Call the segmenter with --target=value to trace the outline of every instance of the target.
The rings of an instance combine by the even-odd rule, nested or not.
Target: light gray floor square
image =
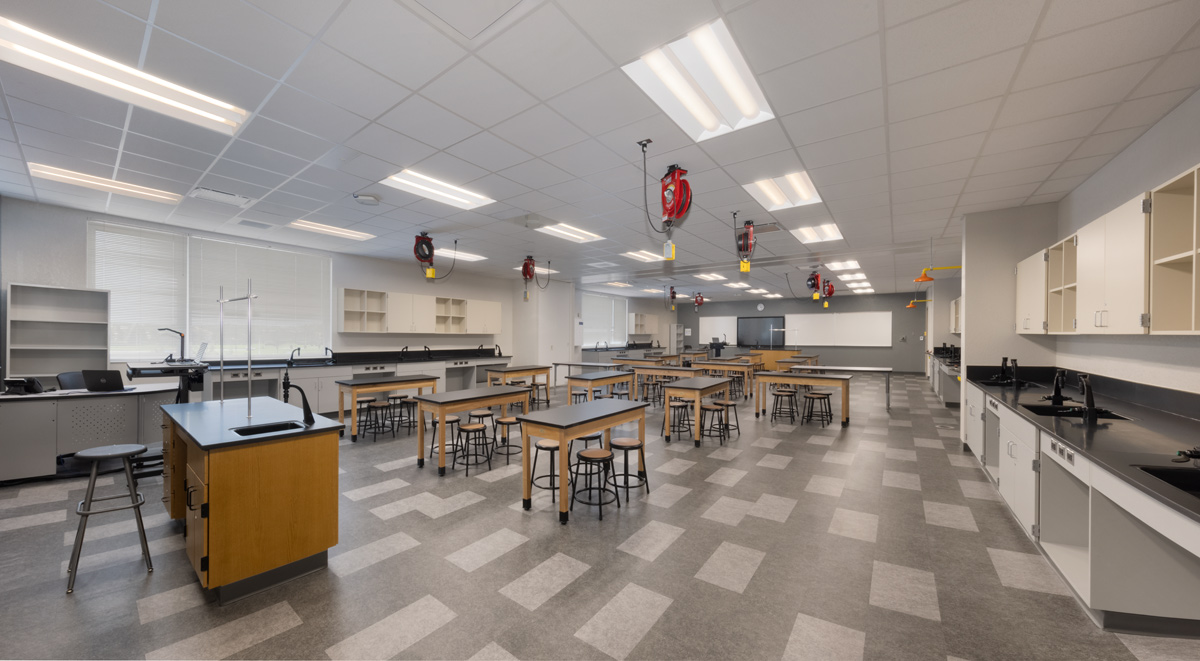
[[[394,534],[337,555],[328,560],[328,568],[337,576],[344,577],[419,545],[415,539],[403,532],[399,532]]]
[[[670,508],[682,498],[688,494],[692,489],[669,483],[663,483],[652,488],[652,490],[642,498],[642,501],[655,506],[665,508]]]
[[[978,528],[972,513],[969,507],[929,501],[924,501],[925,520],[927,524],[963,530],[973,532],[978,532]]]
[[[416,466],[418,459],[416,456],[409,456],[403,458],[374,465],[377,470],[384,472],[388,472],[408,466]],[[434,454],[434,461],[436,462],[437,453]],[[447,458],[449,464],[449,448]]]
[[[693,443],[689,442],[689,439],[681,437],[680,439],[675,442],[666,445],[666,450],[677,453],[684,453],[691,452],[695,447]]]
[[[823,462],[845,465],[852,465],[854,461],[855,453],[830,450],[826,452],[822,459]]]
[[[988,553],[1002,585],[1006,587],[1062,595],[1071,595],[1069,589],[1043,556],[1037,553],[1032,554],[998,549],[988,548]]]
[[[747,471],[732,468],[724,467],[716,471],[704,481],[729,487],[735,486],[747,473]]]
[[[98,525],[89,524],[85,532],[85,547],[90,542],[126,534],[133,534],[137,532],[136,520],[131,516],[129,518],[111,523]],[[168,513],[163,512],[147,516],[143,513],[143,526],[147,530],[169,524],[171,520]],[[76,535],[76,529],[72,530],[63,533],[63,546],[72,546]],[[66,510],[58,510],[63,514],[65,519]]]
[[[630,582],[574,634],[577,638],[619,661],[627,658],[641,640],[655,625],[674,600]]]
[[[888,424],[891,427],[912,427],[912,421],[906,420],[890,420]]]
[[[885,458],[892,460],[897,460],[915,462],[918,460],[915,450],[902,449],[896,448],[888,448],[885,453]]]
[[[948,454],[949,462],[952,466],[962,468],[978,468],[979,464],[972,455]]]
[[[679,475],[693,466],[696,462],[675,458],[662,464],[654,469],[655,471],[671,475]]]
[[[725,461],[729,461],[735,458],[742,453],[741,449],[729,447],[722,447],[715,450],[708,455],[709,458]]]
[[[836,508],[828,530],[829,533],[872,543],[876,543],[878,524],[878,519],[877,515],[841,508]]]
[[[795,430],[796,426],[792,424],[779,424],[775,425],[772,425],[772,429],[780,432],[789,433]]]
[[[734,544],[726,541],[721,544],[696,574],[695,578],[732,591],[742,594],[765,556],[764,552]]]
[[[624,552],[647,561],[652,562],[684,533],[684,529],[658,521],[651,521],[623,542],[617,549]]]
[[[590,568],[587,564],[561,553],[556,554],[499,590],[501,594],[529,610],[534,611],[566,587]]]
[[[722,496],[700,516],[707,519],[733,526],[737,526],[748,512],[754,507],[755,503],[738,499]]]
[[[474,655],[470,657],[468,661],[518,661],[517,657],[513,655],[497,643],[493,641],[479,651]]]
[[[974,499],[981,500],[1000,501],[1001,499],[998,491],[992,483],[986,481],[966,480],[960,479],[958,481],[964,497]]]
[[[327,649],[326,653],[333,661],[367,659],[383,659],[393,657],[453,620],[457,614],[431,595],[425,596]]]
[[[207,603],[203,590],[198,583],[193,582],[174,589],[146,597],[137,600],[137,606],[139,621],[143,625]]]
[[[870,605],[916,616],[935,621],[941,621],[935,577],[931,572],[874,560],[869,600]]]
[[[358,501],[371,497],[400,489],[409,485],[409,483],[401,479],[397,478],[383,481],[348,491],[342,493],[344,496],[353,501]]]
[[[513,463],[515,464],[503,465],[488,471],[477,474],[475,477],[486,482],[493,483],[497,481],[511,476],[520,474],[523,469],[521,463]]]
[[[26,528],[34,526],[56,523],[65,522],[67,513],[65,509],[61,509],[43,513],[0,519],[0,532],[4,532]],[[136,523],[131,519],[130,523],[134,525],[136,531]],[[90,536],[85,534],[85,542]],[[73,543],[74,535],[72,534],[72,539],[71,543]]]
[[[762,437],[750,444],[754,447],[769,449],[774,449],[782,440],[782,439]]]
[[[956,427],[955,429],[938,429],[937,431],[938,435],[944,438],[959,439],[960,435],[959,431]]]
[[[812,435],[806,443],[823,446],[831,446],[835,439],[828,436]]]
[[[767,494],[762,494],[747,513],[751,516],[762,518],[781,523],[786,522],[798,501],[789,498]]]
[[[85,549],[80,558],[76,572],[81,574],[132,561],[143,559],[142,549],[140,542],[132,545],[98,553],[90,553]],[[152,562],[155,557],[184,548],[186,543],[182,534],[149,540],[148,545]],[[60,568],[60,578],[66,578],[70,558],[61,561]]]
[[[231,656],[302,624],[301,619],[287,602],[283,601],[164,647],[148,652],[145,659],[221,659]]]
[[[472,572],[500,557],[528,541],[528,538],[507,528],[503,528],[446,556],[447,560],[467,572]]]
[[[921,490],[920,476],[917,474],[904,472],[884,470],[882,480],[882,486],[889,487],[908,489],[917,491]]]
[[[925,448],[945,450],[945,442],[937,439],[914,437],[914,446],[921,448]]]
[[[865,647],[865,633],[830,622],[800,613],[796,619],[782,658],[786,661],[862,661]]]
[[[1119,633],[1115,635],[1139,661],[1193,661],[1200,658],[1200,640],[1191,639],[1165,638],[1154,636],[1144,636]]]
[[[882,453],[887,451],[888,447],[885,442],[870,440],[861,440],[858,444],[857,449],[861,451],[869,451]]]
[[[775,469],[786,469],[794,457],[782,455],[767,454],[755,465]]]
[[[864,434],[881,435],[885,436],[891,433],[888,427],[866,427],[863,431]]]
[[[813,475],[804,489],[808,492],[837,497],[841,497],[845,484],[845,479],[819,475]]]

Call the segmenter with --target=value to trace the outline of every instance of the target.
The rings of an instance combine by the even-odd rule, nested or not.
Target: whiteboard
[[[787,345],[806,346],[833,346],[839,344],[834,314],[785,314],[785,336]]]
[[[870,312],[846,312],[803,314],[789,314],[785,316],[787,345],[810,346],[892,346],[892,311],[872,311]]]
[[[723,338],[728,337],[729,344],[736,343],[737,331],[737,318],[733,316],[721,316],[705,317],[701,316],[699,320],[699,332],[696,341],[702,345],[709,343],[713,337]]]

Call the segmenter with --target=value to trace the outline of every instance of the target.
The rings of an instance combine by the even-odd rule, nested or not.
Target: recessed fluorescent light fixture
[[[0,60],[109,97],[232,136],[249,115],[245,110],[151,75],[78,47],[0,16]]]
[[[790,231],[797,239],[806,244],[819,242],[839,240],[843,238],[836,224],[830,223],[812,227],[803,227]]]
[[[835,271],[855,269],[861,268],[858,262],[853,260],[847,260],[849,261],[825,263],[825,266],[830,270]]]
[[[773,211],[817,203],[821,200],[807,173],[801,171],[774,178],[761,180],[742,186],[748,193],[768,211]]]
[[[623,67],[626,74],[695,141],[701,141],[766,121],[774,117],[765,98],[722,19],[693,31],[683,38],[648,53],[639,59]]]
[[[604,284],[609,286],[616,287],[625,288],[633,286],[628,283],[618,282],[609,282]]]
[[[351,230],[339,227],[321,224],[301,219],[290,222],[288,226],[297,229],[325,234],[360,241],[375,238],[375,235]]]
[[[535,266],[535,273],[543,275],[554,274],[559,273],[559,271],[545,268],[539,266]],[[518,266],[513,268],[518,271],[522,270],[522,267]]]
[[[604,261],[599,262],[589,263],[586,266],[594,268],[609,268],[618,266],[616,263]]]
[[[756,288],[757,289],[753,289],[747,290],[747,293],[756,294],[764,294],[768,293],[768,290]]]
[[[838,275],[839,280],[844,281],[849,281],[866,280],[867,276],[863,273],[852,273],[850,274],[846,274]]]
[[[644,262],[649,262],[664,261],[664,259],[661,255],[644,250],[639,250],[637,251],[621,253],[626,257]]]
[[[770,299],[782,298],[782,294],[774,293],[770,294],[767,294],[762,297],[767,298],[772,298]]]
[[[725,280],[725,277],[714,273],[708,274],[697,274],[696,277],[703,280],[708,281],[716,281]]]
[[[485,256],[469,253],[452,249],[436,249],[435,254],[445,258],[461,260],[471,262],[486,260]]]
[[[493,203],[495,200],[408,169],[402,171],[383,180],[379,183],[411,193],[419,196],[466,210],[470,210]]]
[[[857,289],[853,290],[853,293],[859,294],[874,293],[874,289],[872,288],[868,288],[864,289]]]
[[[749,284],[741,282],[732,282],[730,283],[725,283],[724,286],[737,289],[743,289],[751,287]]]
[[[177,194],[118,181],[31,162],[28,166],[31,174],[36,177],[89,188],[105,192],[114,193],[167,204],[177,204],[182,200],[182,196]]]
[[[642,289],[643,292],[659,294],[663,293],[663,291],[658,289]]]
[[[535,228],[537,231],[548,234],[577,243],[584,243],[601,240],[605,237],[568,225],[559,223],[561,224]]]
[[[864,281],[859,281],[857,282],[850,282],[846,283],[846,286],[851,289],[868,288],[872,287],[871,283]]]

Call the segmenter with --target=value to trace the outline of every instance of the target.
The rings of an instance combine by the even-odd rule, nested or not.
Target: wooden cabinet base
[[[278,567],[248,578],[208,590],[207,593],[222,606],[295,579],[326,568],[328,555],[326,550],[312,556]]]

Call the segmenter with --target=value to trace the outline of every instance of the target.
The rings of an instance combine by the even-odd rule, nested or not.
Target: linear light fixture
[[[748,284],[743,282],[732,282],[728,283],[725,283],[724,286],[736,289],[746,289],[752,286]]]
[[[747,293],[754,294],[765,294],[769,291],[764,289],[758,288],[754,289],[747,290]]]
[[[874,293],[874,288],[867,288],[865,289],[857,289],[853,290],[853,293],[858,294]]]
[[[245,110],[130,67],[73,45],[0,16],[0,60],[109,97],[232,136],[249,115]]]
[[[623,288],[632,287],[632,285],[628,283],[618,282],[609,282],[604,284],[609,286]]]
[[[287,224],[291,227],[307,231],[321,233],[344,238],[360,241],[375,238],[375,235],[351,230],[339,227],[321,224],[301,219],[299,219]]]
[[[658,289],[642,289],[641,291],[648,293],[652,293],[659,294],[663,293],[663,291]]]
[[[842,274],[837,276],[840,280],[845,282],[850,281],[866,280],[867,276],[863,273],[859,272],[859,273]]]
[[[458,208],[466,210],[474,209],[495,202],[495,200],[409,169],[406,169],[379,182],[379,183]]]
[[[486,260],[487,258],[481,255],[460,251],[453,249],[437,249],[435,254],[447,258],[460,260],[468,262],[472,262]]]
[[[774,117],[763,94],[723,20],[719,20],[690,32],[687,36],[648,53],[639,59],[622,67],[627,75],[694,140],[701,141],[766,121]]]
[[[872,287],[871,283],[864,281],[857,281],[855,282],[850,282],[846,283],[846,286],[851,289],[868,288]]]
[[[830,223],[812,227],[803,227],[790,231],[797,239],[806,244],[811,243],[840,240],[843,238],[836,224]]]
[[[774,293],[770,293],[772,294],[766,294],[762,297],[773,299],[782,298],[782,294]]]
[[[577,243],[585,243],[594,241],[603,240],[604,237],[598,235],[566,224],[561,223],[559,224],[535,228],[537,231],[568,240]]]
[[[841,262],[834,262],[826,263],[825,266],[832,271],[837,271],[855,269],[861,268],[858,262],[854,260],[848,260]]]
[[[107,192],[168,204],[177,204],[182,200],[182,196],[177,194],[77,172],[31,162],[28,166],[32,176]]]
[[[560,271],[544,268],[546,267],[535,266],[535,273],[543,275],[556,274]],[[522,267],[518,266],[513,269],[518,271],[522,270]]]
[[[649,262],[664,261],[664,259],[661,255],[644,250],[621,253],[626,257],[643,262]]]
[[[742,187],[761,205],[768,211],[773,211],[818,203],[821,199],[806,172],[800,171],[773,178],[760,180]]]
[[[703,280],[708,281],[716,281],[725,280],[725,277],[718,274],[712,273],[707,274],[697,274],[696,277]]]

